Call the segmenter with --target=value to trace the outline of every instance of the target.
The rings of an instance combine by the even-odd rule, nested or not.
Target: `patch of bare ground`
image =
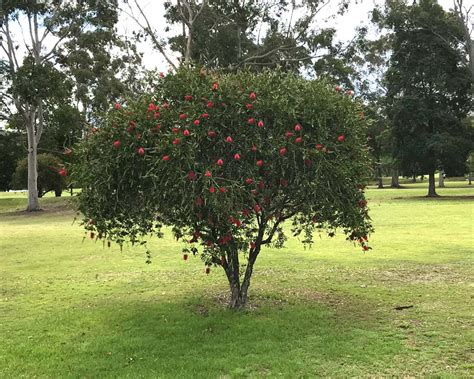
[[[2,217],[19,217],[19,216],[27,218],[40,217],[47,215],[59,216],[64,214],[65,215],[73,215],[75,211],[73,206],[72,201],[63,201],[55,203],[50,203],[43,206],[40,210],[36,211],[19,210],[9,211],[4,212],[0,213]]]

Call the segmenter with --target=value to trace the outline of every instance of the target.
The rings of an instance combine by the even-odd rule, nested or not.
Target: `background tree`
[[[60,1],[39,1],[35,0],[21,1],[8,0],[1,3],[0,24],[0,46],[7,59],[3,74],[7,84],[2,87],[2,114],[7,115],[9,124],[14,118],[16,126],[26,131],[28,148],[28,211],[40,209],[37,194],[37,159],[38,145],[48,123],[58,117],[59,110],[76,97],[76,107],[86,113],[94,107],[94,102],[104,104],[105,99],[109,102],[111,97],[118,96],[117,82],[114,78],[115,69],[109,48],[116,42],[114,26],[117,21],[117,4],[115,0],[97,1],[93,0],[64,2]],[[87,117],[83,116],[83,122],[87,122]]]
[[[66,172],[63,163],[59,158],[51,154],[38,154],[37,158],[38,164],[38,176],[37,185],[38,197],[43,197],[47,192],[54,191],[56,197],[60,197],[64,188],[66,188],[66,178],[65,180]],[[28,161],[26,157],[18,162],[12,181],[13,188],[21,190],[26,188],[28,179]]]
[[[258,0],[246,1],[237,0],[233,1],[213,0],[199,1],[183,0],[165,2],[165,16],[168,22],[168,32],[173,25],[180,26],[180,32],[167,40],[160,37],[160,33],[138,0],[128,1],[123,10],[136,22],[140,29],[137,35],[140,39],[147,38],[152,42],[152,46],[162,54],[170,66],[175,70],[177,65],[170,56],[169,51],[176,53],[181,57],[179,61],[188,64],[202,65],[207,68],[218,68],[233,71],[244,68],[259,70],[265,67],[280,67],[286,70],[298,71],[303,68],[320,76],[347,71],[345,58],[350,57],[350,48],[355,42],[340,43],[335,40],[336,29],[329,27],[322,27],[323,11],[330,2],[326,0],[275,1],[271,2]],[[335,12],[344,12],[348,6],[349,1],[341,0]]]
[[[109,114],[107,121],[76,150],[80,159],[73,168],[74,178],[83,184],[79,202],[86,228],[92,232],[92,237],[105,238],[122,244],[128,240],[135,244],[151,233],[159,233],[161,225],[171,226],[175,235],[189,245],[184,250],[186,260],[190,253],[200,255],[207,266],[222,266],[230,284],[230,308],[239,308],[245,305],[254,264],[263,246],[271,244],[280,247],[285,241],[284,221],[292,220],[294,236],[302,234],[304,242],[311,243],[314,231],[327,229],[332,236],[337,228],[368,251],[367,235],[371,230],[363,189],[368,171],[368,158],[365,146],[365,121],[360,118],[361,106],[348,95],[338,92],[324,83],[306,80],[298,76],[266,71],[257,75],[246,73],[210,77],[197,70],[180,72],[165,77],[153,93],[128,102],[126,108],[117,105]]]
[[[418,169],[420,173],[429,174],[429,185],[428,196],[436,196],[434,175],[437,168],[442,167],[449,176],[463,170],[467,155],[472,147],[472,134],[461,122],[471,107],[471,83],[469,71],[464,64],[464,57],[458,43],[462,35],[462,29],[452,14],[446,12],[433,0],[422,0],[410,6],[402,1],[395,0],[386,2],[385,14],[378,14],[378,21],[393,31],[393,53],[390,59],[390,66],[386,74],[388,114],[392,124],[396,156],[404,172],[413,172]]]
[[[12,189],[12,177],[15,171],[18,160],[25,155],[26,148],[23,143],[24,137],[19,133],[10,131],[0,130],[0,191],[7,191]]]

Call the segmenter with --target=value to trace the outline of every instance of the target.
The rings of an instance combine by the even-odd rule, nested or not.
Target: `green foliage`
[[[303,242],[311,243],[313,232],[320,228],[329,229],[331,236],[338,227],[353,240],[358,240],[367,249],[364,239],[371,230],[363,189],[368,172],[368,158],[365,146],[365,122],[360,116],[361,106],[348,95],[340,93],[322,82],[306,80],[294,75],[267,71],[260,74],[247,73],[207,76],[195,71],[180,70],[177,74],[167,76],[157,85],[155,93],[128,100],[125,106],[110,111],[104,124],[96,130],[92,130],[85,141],[74,150],[78,160],[73,168],[74,178],[82,183],[79,208],[84,215],[86,228],[105,238],[122,243],[129,239],[134,243],[149,233],[159,232],[162,224],[172,226],[175,236],[189,242],[189,252],[201,255],[206,264],[225,264],[231,252],[238,251],[251,254],[265,244],[282,245],[285,239],[282,223],[291,217],[294,235],[303,234]]]
[[[38,196],[41,197],[47,192],[54,191],[56,196],[61,196],[62,191],[66,186],[66,179],[60,175],[60,171],[63,167],[63,164],[61,160],[52,154],[37,154],[38,174],[37,186],[38,190]],[[15,189],[24,189],[27,187],[28,171],[28,159],[26,158],[19,161],[13,177],[13,185]]]
[[[423,0],[409,7],[402,1],[389,1],[385,15],[377,15],[382,23],[393,30],[393,54],[390,60],[390,66],[386,74],[388,113],[393,125],[393,136],[395,144],[396,159],[407,174],[418,173],[434,173],[436,168],[443,168],[449,176],[465,171],[464,163],[468,154],[472,147],[472,132],[460,122],[472,107],[470,92],[472,83],[463,53],[458,42],[462,35],[459,24],[451,14],[447,13],[433,0]]]
[[[11,182],[18,160],[25,154],[25,148],[23,145],[23,137],[20,133],[0,131],[0,191],[6,191],[12,188]]]

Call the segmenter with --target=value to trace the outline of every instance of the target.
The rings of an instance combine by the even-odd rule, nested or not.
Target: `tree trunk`
[[[435,189],[435,172],[433,171],[429,173],[429,186],[428,193],[427,197],[436,197],[438,196]]]
[[[37,173],[37,144],[35,132],[34,127],[34,115],[30,115],[28,122],[27,128],[28,146],[28,202],[27,211],[36,211],[40,210],[39,200],[38,196]]]
[[[412,183],[416,183],[416,176],[417,175],[413,174]]]
[[[381,165],[378,165],[377,169],[377,173],[378,179],[377,177],[378,183],[378,189],[383,189],[383,183],[382,170],[380,166]]]
[[[444,180],[444,172],[442,169],[439,173],[438,189],[439,188],[443,188],[445,187]]]
[[[468,177],[468,185],[472,185],[472,174],[473,173],[469,172]]]
[[[398,172],[397,168],[392,168],[391,183],[391,187],[394,188],[400,188]]]

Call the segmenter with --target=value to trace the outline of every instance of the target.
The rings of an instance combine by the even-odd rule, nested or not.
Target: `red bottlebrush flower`
[[[162,157],[162,160],[166,162],[167,160],[168,162],[170,158],[169,155],[166,155]]]
[[[290,131],[288,131],[288,133],[287,131],[285,135],[287,139],[291,138],[294,134],[294,133]]]
[[[162,107],[165,109],[169,109],[169,107],[170,107],[168,102],[164,102],[166,103],[163,103]]]
[[[212,186],[209,188],[209,192],[211,193],[215,193],[215,188],[216,187]]]
[[[260,122],[259,120],[257,126],[260,128],[262,128],[264,125],[263,121],[260,120]]]
[[[142,134],[141,133],[137,133],[135,136],[136,140],[140,140],[142,138]]]
[[[132,134],[134,131],[136,127],[134,126],[129,126],[127,129],[128,133]]]
[[[212,173],[208,170],[209,171],[206,171],[204,175],[207,177],[212,177]]]
[[[120,110],[121,108],[121,104],[117,103],[116,102],[114,106],[115,110]]]
[[[337,136],[339,137],[337,138],[339,142],[343,142],[345,140],[345,136],[343,135],[339,135],[341,136]]]
[[[201,119],[202,118],[206,119],[209,118],[209,114],[205,113],[202,113],[201,115]]]
[[[317,144],[316,147],[316,148],[318,151],[322,150],[323,146],[321,144]]]
[[[226,192],[226,188],[224,187],[220,187],[219,190],[219,192],[224,193]]]
[[[282,148],[279,150],[279,154],[282,156],[284,156],[286,154],[287,150],[286,148]]]
[[[216,163],[217,163],[218,166],[222,166],[224,163],[225,162],[221,159],[218,159]]]
[[[226,139],[226,142],[230,143],[234,142],[233,141],[232,137],[228,136]]]
[[[183,254],[183,260],[186,261],[188,260],[188,254]]]
[[[360,208],[361,207],[362,208],[366,206],[367,205],[367,201],[365,200],[360,200],[358,204]]]
[[[248,103],[244,106],[246,106],[246,108],[250,110],[251,109],[253,109],[253,104]]]
[[[294,129],[296,132],[300,132],[302,129],[301,125],[300,124],[296,124],[294,128]]]
[[[256,152],[257,150],[257,148],[254,144],[251,149],[252,152]]]
[[[364,251],[368,251],[370,249],[369,246],[365,245],[364,244],[363,249]]]
[[[207,137],[214,138],[216,136],[216,132],[214,131],[208,131],[207,135],[209,136]]]
[[[197,119],[193,121],[193,123],[195,126],[199,126],[200,124],[200,120]]]
[[[347,95],[352,96],[354,95],[354,91],[350,90],[347,90],[346,93]]]
[[[221,101],[221,106],[224,107],[226,107],[226,103],[222,102]]]
[[[204,203],[202,198],[201,197],[197,197],[199,198],[196,198],[195,202],[196,206],[202,206]]]
[[[154,118],[156,119],[160,118],[161,114],[159,112],[155,112],[154,114]]]
[[[256,99],[256,95],[255,92],[251,92],[249,95],[249,99],[251,100],[255,100]]]
[[[251,178],[247,178],[245,181],[245,183],[249,185],[253,183],[253,179]]]
[[[295,143],[299,144],[302,143],[302,138],[301,137],[297,137],[295,140]]]
[[[250,213],[248,209],[243,209],[242,211],[242,215],[245,217],[249,217]]]
[[[175,127],[173,127],[172,130],[173,133],[175,134],[179,133],[179,128]]]
[[[211,268],[210,267],[206,267],[205,272],[206,274],[210,274]]]
[[[241,156],[240,158],[240,154],[236,153],[234,156],[234,160],[240,160]]]
[[[342,87],[338,85],[335,87],[335,89],[337,92],[341,92],[342,91]]]
[[[213,108],[214,107],[214,103],[212,101],[208,101],[210,102],[207,102],[207,108]]]
[[[148,111],[150,112],[155,110],[155,104],[151,103],[148,105]]]
[[[361,237],[363,240],[368,241],[368,239],[367,235],[365,235]]]
[[[138,155],[143,156],[145,153],[145,151],[143,147],[141,147],[137,149],[137,151]]]
[[[258,167],[262,167],[263,165],[263,160],[258,160],[256,163],[256,164]]]
[[[263,190],[265,187],[265,183],[263,181],[259,181],[257,185],[260,190]]]
[[[164,76],[165,76],[163,72],[160,72],[159,75],[160,78],[164,78]]]
[[[175,145],[179,145],[181,142],[182,141],[178,138],[177,138],[171,142],[173,143],[171,144]]]
[[[212,86],[213,91],[214,90],[218,90],[219,88],[219,84],[216,82],[214,82]]]
[[[255,204],[253,208],[256,213],[260,213],[261,212],[261,208],[259,204]]]
[[[179,115],[179,119],[181,120],[185,120],[187,116],[185,115],[187,114],[182,113]]]
[[[129,121],[129,126],[135,128],[136,128],[136,124],[135,121]]]
[[[280,185],[284,187],[288,186],[289,183],[288,180],[284,179],[280,179]]]
[[[67,177],[67,170],[65,168],[61,168],[58,172],[60,176],[65,177]]]
[[[190,95],[185,95],[184,97],[185,101],[191,101],[192,100],[192,96]]]
[[[72,154],[72,150],[68,148],[65,148],[63,154],[66,156],[70,156]]]
[[[187,129],[183,131],[183,135],[187,137],[188,136],[190,135],[189,129],[188,131]]]
[[[247,123],[250,124],[254,124],[255,121],[254,118],[248,118]]]
[[[190,170],[192,171],[189,171],[187,176],[188,178],[188,180],[192,181],[196,179],[196,175],[194,171]]]

